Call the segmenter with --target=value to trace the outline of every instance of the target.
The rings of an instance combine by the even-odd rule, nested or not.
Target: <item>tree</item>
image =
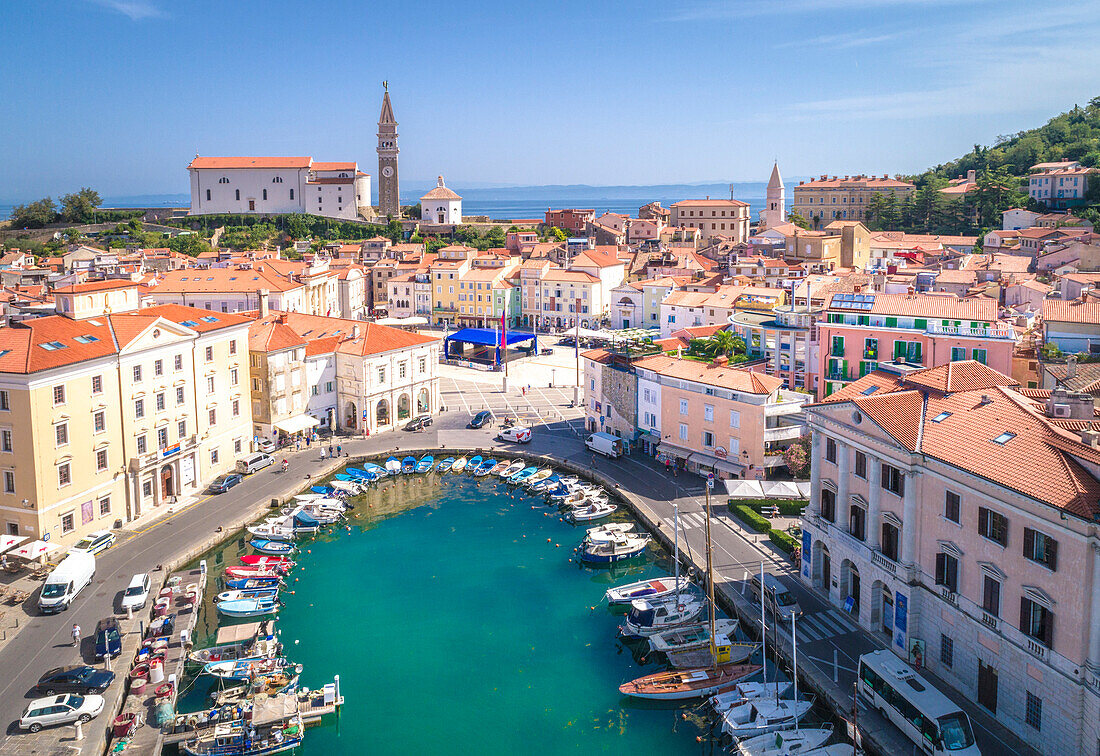
[[[568,238],[565,232],[561,229],[555,226],[550,228],[550,233],[556,242],[565,242]]]
[[[1001,215],[1004,210],[1023,204],[1025,198],[1014,186],[1016,181],[1004,168],[983,170],[977,175],[976,188],[973,193],[976,206],[978,226],[995,227],[1001,223]]]
[[[946,204],[945,197],[940,190],[946,183],[945,179],[933,178],[913,194],[912,224],[930,233],[933,228],[937,227],[943,213],[943,209]]]
[[[744,342],[740,337],[729,331],[716,331],[707,341],[703,348],[706,355],[712,358],[719,356],[724,356],[731,357],[737,354],[741,354],[745,353],[746,349]]]
[[[800,213],[792,208],[788,214],[788,222],[789,222],[801,228],[808,230],[811,228],[810,221],[800,214]]]
[[[20,229],[41,228],[56,221],[57,215],[55,203],[50,196],[27,204],[15,206],[11,214],[11,220],[12,228]]]
[[[420,202],[404,208],[404,213],[407,218],[420,219],[422,216],[422,208]]]
[[[396,219],[390,219],[387,225],[385,235],[395,244],[402,243],[404,236],[404,230],[400,221]]]
[[[786,448],[784,452],[784,459],[790,473],[796,478],[804,476],[809,470],[811,460],[809,446],[807,440],[800,439]]]
[[[61,196],[60,219],[66,222],[83,224],[92,222],[95,212],[102,203],[100,195],[94,190],[88,187],[83,187],[78,192]]]
[[[166,246],[175,252],[193,257],[197,257],[200,253],[208,251],[212,249],[200,235],[193,233],[185,233],[177,236],[166,241]]]

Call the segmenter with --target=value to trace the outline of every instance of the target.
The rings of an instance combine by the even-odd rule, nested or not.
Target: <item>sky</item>
[[[187,163],[195,155],[310,155],[319,160],[354,160],[376,175],[375,133],[384,79],[388,81],[400,132],[402,179],[427,184],[440,172],[451,186],[571,184],[624,185],[766,180],[776,158],[785,176],[917,172],[1045,120],[1100,93],[1100,5],[1094,0],[745,0],[474,2],[324,0],[4,0],[5,41],[0,59],[0,201],[19,202],[91,186],[107,196],[187,192]]]

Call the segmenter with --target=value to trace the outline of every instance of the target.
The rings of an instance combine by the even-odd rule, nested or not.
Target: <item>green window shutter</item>
[[[841,376],[845,379],[849,378],[849,365],[847,360],[842,360],[842,371]]]
[[[869,325],[869,316],[858,316],[858,324],[864,326]]]
[[[987,350],[983,349],[975,349],[972,351],[973,359],[979,362],[984,365],[987,360]]]
[[[897,360],[905,357],[906,353],[906,342],[898,340],[894,341],[893,359]]]
[[[892,328],[896,328],[898,323],[898,317],[888,317],[885,319],[886,327]]]
[[[919,330],[923,330],[927,329],[927,319],[914,319],[914,328]]]
[[[912,342],[912,347],[911,351],[913,356],[911,357],[910,361],[918,364],[922,362],[922,344],[919,342]]]

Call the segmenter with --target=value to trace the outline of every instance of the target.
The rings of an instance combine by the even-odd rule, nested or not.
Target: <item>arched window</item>
[[[235,191],[235,199],[239,201],[240,199],[240,190],[238,189],[236,190]]]
[[[230,183],[230,181],[228,177],[223,177],[219,179],[219,183],[222,184],[226,184]]]
[[[294,190],[295,189],[291,188],[289,194],[289,196],[290,200],[294,200]]]
[[[283,178],[278,176],[277,176],[272,179],[272,183],[283,183]]]
[[[268,198],[267,194],[267,190],[266,188],[262,190],[262,199],[266,201]]]
[[[348,176],[349,175],[345,172],[341,172],[339,175],[340,178],[347,178]]]

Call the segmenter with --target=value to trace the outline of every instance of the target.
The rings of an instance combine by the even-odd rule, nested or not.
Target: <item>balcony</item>
[[[896,576],[897,575],[898,565],[895,561],[888,558],[881,551],[874,551],[872,555],[872,561],[875,565]]]
[[[930,323],[926,328],[926,333],[937,335],[959,336],[966,337],[1002,339],[1015,339],[1014,331],[1009,328],[957,326],[948,326]]]
[[[831,370],[826,373],[826,379],[830,381],[839,381],[846,382],[851,380],[848,374],[843,371]]]
[[[797,440],[805,430],[805,426],[782,426],[784,427],[765,428],[765,442],[790,441]]]
[[[994,616],[983,610],[981,614],[981,622],[988,627],[995,631],[998,630],[1000,621],[998,617]]]
[[[845,351],[843,346],[833,345],[830,350],[829,356],[837,358],[845,358]]]
[[[1026,645],[1027,651],[1042,660],[1046,661],[1050,653],[1050,649],[1040,642],[1030,637],[1026,637]]]

